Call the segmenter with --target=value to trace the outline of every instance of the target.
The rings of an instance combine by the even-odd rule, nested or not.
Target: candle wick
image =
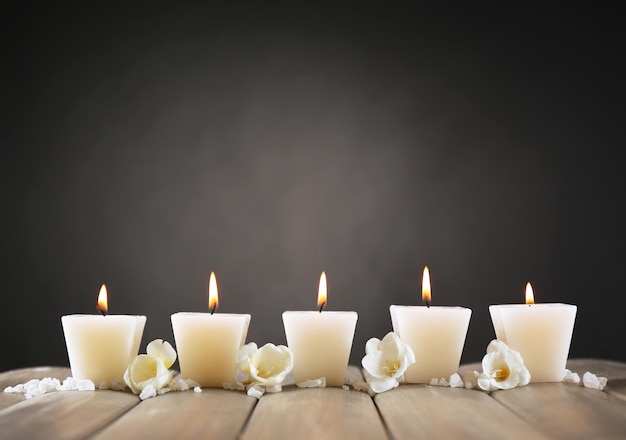
[[[211,310],[210,314],[213,315],[216,309],[216,305],[214,305]]]
[[[96,306],[96,309],[103,315],[101,316],[106,316],[106,313],[98,306]]]
[[[325,306],[326,302],[324,302],[320,305],[319,312],[320,313],[321,313],[324,306]]]
[[[430,308],[430,305],[431,301],[429,300],[427,300],[425,301],[427,308]]]

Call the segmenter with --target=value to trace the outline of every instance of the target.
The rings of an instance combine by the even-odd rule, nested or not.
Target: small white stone
[[[449,386],[453,388],[461,388],[465,386],[464,382],[463,381],[458,373],[455,373],[450,376]]]
[[[349,386],[345,385],[342,385],[342,389],[347,391],[349,390]]]
[[[587,388],[595,389],[599,390],[603,390],[607,383],[607,377],[599,377],[594,374],[586,371],[583,375],[583,385]]]
[[[437,386],[438,384],[438,379],[436,378],[431,378],[429,382],[429,385],[433,386]]]
[[[196,393],[200,393],[202,392],[202,388],[198,386],[197,386],[193,388],[193,391]]]
[[[151,397],[155,397],[157,395],[157,391],[156,390],[153,386],[149,384],[142,390],[139,396],[140,400],[144,400]]]
[[[99,381],[97,385],[97,388],[101,390],[107,390],[109,389],[109,385],[108,381],[104,380],[103,381]]]
[[[94,391],[95,389],[95,384],[90,380],[86,379],[82,379],[77,381],[77,390],[80,391]]]
[[[264,390],[259,386],[254,385],[249,387],[247,391],[247,395],[255,398],[260,399],[264,393]]]
[[[325,377],[320,377],[322,378],[313,379],[309,379],[299,383],[296,385],[300,388],[321,388],[326,387],[326,381]]]
[[[567,383],[576,384],[576,385],[580,384],[581,380],[581,379],[578,373],[572,372],[568,370],[567,369],[568,372],[563,379],[562,382]]]

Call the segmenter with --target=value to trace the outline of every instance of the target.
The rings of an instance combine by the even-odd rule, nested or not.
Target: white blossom
[[[149,397],[153,397],[159,391],[169,385],[173,378],[173,372],[168,369],[176,359],[176,353],[170,344],[160,339],[156,339],[147,345],[147,354],[141,354],[136,357],[127,368],[124,374],[124,381],[135,394],[140,394],[142,400]]]
[[[482,363],[483,371],[477,375],[477,386],[484,391],[493,391],[499,389],[510,389],[519,386],[527,385],[530,381],[530,374],[524,363],[523,359],[519,352],[510,349],[506,343],[498,340],[492,340],[487,348],[487,353],[483,358]]]
[[[411,348],[408,344],[404,344],[394,332],[389,332],[381,341],[377,338],[372,338],[367,341],[365,350],[366,354],[361,363],[365,370],[369,373],[366,378],[373,393],[382,393],[398,386],[399,382],[407,368],[415,362],[415,357]]]
[[[293,354],[289,348],[283,345],[277,346],[269,342],[259,349],[256,343],[252,342],[241,347],[236,356],[236,361],[240,371],[249,375],[245,381],[249,385],[259,385],[265,387],[274,387],[281,384],[292,370],[294,361]]]

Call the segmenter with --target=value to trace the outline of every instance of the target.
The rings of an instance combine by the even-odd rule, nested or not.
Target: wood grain
[[[437,439],[463,438],[468,439],[501,438],[526,440],[547,438],[529,424],[497,403],[485,392],[455,388],[423,385],[403,385],[395,389],[375,396],[375,401],[392,437],[399,440],[420,438]]]
[[[339,439],[343,440],[356,439],[387,439],[386,432],[372,399],[368,394],[358,391],[336,387],[301,389],[295,386],[283,387],[283,392],[275,394],[266,394],[262,396],[241,438],[254,440],[265,439],[295,439],[304,440],[308,439],[325,440]],[[363,379],[359,368],[352,366],[347,369],[345,382],[348,384]]]
[[[237,438],[257,402],[256,398],[249,397],[243,392],[222,389],[204,388],[201,393],[190,391],[168,393],[144,400],[131,411],[125,414],[93,438],[98,440],[113,439],[164,439],[171,440],[181,438],[207,438],[225,440]]]
[[[139,403],[138,397],[130,393],[117,391],[99,390],[95,391],[56,391],[23,401],[0,411],[0,431],[2,438],[13,439],[51,439],[55,438],[72,439],[84,438],[99,430]]]
[[[493,398],[514,413],[519,415],[545,433],[555,438],[580,439],[595,439],[626,438],[626,402],[616,398],[607,393],[574,385],[559,383],[539,383],[504,391],[499,391],[492,393]]]

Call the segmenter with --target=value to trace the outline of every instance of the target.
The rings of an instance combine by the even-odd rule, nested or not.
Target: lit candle
[[[560,382],[564,377],[577,309],[575,305],[556,303],[534,303],[534,295],[531,284],[527,282],[526,289],[526,304],[515,304],[491,305],[489,309],[497,339],[506,343],[510,348],[519,352],[524,359],[524,363],[531,375],[531,382]]]
[[[119,384],[123,384],[123,375],[128,365],[137,354],[141,341],[146,320],[146,316],[118,315],[107,315],[108,309],[107,287],[103,284],[99,292],[97,307],[102,316],[78,314],[62,316],[61,318],[72,375],[75,379],[88,379],[94,382],[96,386],[114,387]]]
[[[212,271],[209,282],[209,313],[180,312],[170,315],[182,378],[194,380],[204,387],[222,387],[224,383],[231,383],[235,380],[236,370],[236,353],[245,342],[250,321],[251,315],[243,314],[214,313],[218,305],[218,291],[215,275]]]
[[[422,291],[422,298],[426,306],[410,306],[390,305],[390,311],[393,328],[403,342],[410,345],[415,355],[416,361],[414,365],[409,366],[404,376],[407,383],[429,383],[432,378],[448,378],[453,374],[457,372],[471,316],[471,309],[462,307],[431,306],[431,288],[428,266],[423,270]]]
[[[327,386],[342,386],[345,380],[345,376],[354,336],[358,314],[353,311],[322,311],[327,302],[327,290],[326,273],[321,273],[318,294],[318,311],[285,311],[282,316],[288,346],[294,355],[294,361],[293,376],[296,383],[300,383],[310,379],[318,379],[324,377]]]

